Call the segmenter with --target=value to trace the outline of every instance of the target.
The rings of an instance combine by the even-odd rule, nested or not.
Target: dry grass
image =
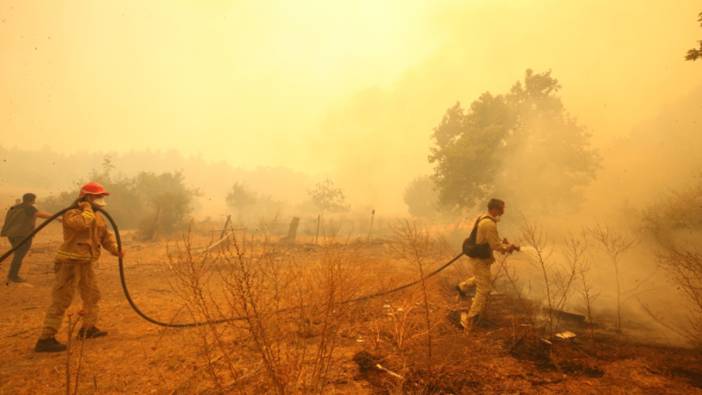
[[[229,317],[239,317],[222,325],[208,324],[199,328],[203,352],[213,384],[218,390],[227,390],[250,381],[254,372],[262,372],[265,379],[259,386],[273,389],[278,393],[301,392],[322,392],[328,384],[335,363],[333,357],[339,334],[349,322],[348,316],[353,306],[340,303],[350,298],[359,290],[352,284],[354,276],[349,267],[354,251],[348,246],[322,248],[315,256],[312,262],[298,260],[295,254],[271,241],[265,234],[241,233],[232,237],[230,243],[215,253],[208,253],[198,257],[194,256],[187,237],[171,255],[170,266],[176,277],[172,287],[185,303],[193,319],[207,322]],[[234,361],[228,356],[240,353],[239,349],[242,345],[250,349],[256,357],[256,361],[248,361],[249,368],[241,368],[242,361]],[[225,372],[212,364],[215,359],[226,367]]]
[[[371,264],[359,271],[358,256],[362,243],[353,245],[334,242],[334,231],[318,246],[305,250],[272,242],[265,234],[240,233],[216,251],[194,257],[186,237],[171,258],[171,268],[179,279],[173,287],[188,307],[192,319],[207,320],[236,316],[242,319],[223,325],[206,325],[198,330],[204,361],[213,388],[221,392],[248,388],[269,389],[279,393],[324,392],[341,373],[343,364],[334,357],[339,345],[350,336],[383,356],[396,375],[382,386],[392,392],[402,392],[417,368],[431,375],[444,360],[436,355],[436,343],[453,331],[444,316],[457,308],[441,294],[446,291],[424,276],[446,254],[444,242],[414,222],[402,221],[395,224],[389,250],[398,260],[391,271],[385,266],[386,277],[369,275],[368,267],[380,268]],[[533,303],[522,294],[523,286],[504,256],[499,260],[495,283],[504,278],[513,298],[508,321],[496,320],[508,330],[510,350],[542,331],[548,337],[561,327],[559,312],[563,310],[577,288],[586,314],[590,338],[595,339],[593,307],[598,295],[589,279],[590,270],[588,234],[566,237],[561,244],[550,243],[547,233],[537,225],[525,222],[521,236],[534,250],[533,262],[540,271],[546,291],[544,304],[547,318],[544,328],[531,315]],[[603,228],[590,232],[594,241],[604,246],[619,276],[619,256],[635,243]],[[359,304],[344,303],[355,296],[390,288],[413,278],[420,279],[418,286],[398,294]],[[618,308],[617,329],[621,329],[621,312]],[[554,258],[554,249],[560,249],[559,258]],[[498,302],[495,310],[506,308]]]
[[[276,393],[305,392],[323,392],[340,369],[334,355],[341,336],[346,338],[349,333],[358,333],[353,337],[364,345],[369,338],[375,350],[397,355],[402,371],[413,365],[432,366],[432,334],[447,326],[434,324],[446,310],[438,308],[430,299],[430,285],[425,279],[425,272],[439,259],[445,246],[416,224],[407,221],[396,224],[390,250],[398,259],[396,270],[379,261],[376,267],[370,261],[365,267],[359,264],[359,246],[334,242],[327,237],[321,245],[306,251],[272,242],[265,234],[240,233],[230,238],[230,242],[218,249],[206,251],[200,255],[195,255],[188,235],[171,251],[169,268],[174,275],[171,286],[189,312],[192,320],[212,321],[227,317],[240,318],[222,325],[206,324],[197,330],[206,369],[213,389],[220,391],[254,387],[274,389]],[[359,303],[345,303],[353,297],[391,288],[400,283],[419,278],[419,287],[397,295],[390,295]],[[381,316],[364,322],[358,312],[367,315],[369,308],[381,312]],[[421,339],[425,343],[421,359],[409,352]],[[255,377],[266,379],[256,384],[251,371],[262,373]],[[228,356],[235,354],[241,357],[235,361]],[[388,271],[388,277],[376,275]]]
[[[428,232],[419,228],[416,223],[405,220],[396,225],[395,230],[395,250],[403,259],[413,264],[417,267],[421,285],[425,321],[426,325],[427,363],[430,366],[432,358],[432,340],[431,333],[432,329],[431,325],[429,301],[425,276],[425,267],[429,258],[432,256],[433,242]]]
[[[170,247],[168,265],[164,265],[165,249],[159,242],[140,249],[132,243],[132,257],[142,262],[127,267],[137,301],[151,314],[164,320],[185,321],[240,316],[238,321],[189,329],[163,330],[138,319],[119,296],[118,280],[110,264],[99,267],[105,297],[101,326],[107,326],[111,335],[85,345],[90,357],[77,376],[79,343],[72,343],[69,389],[83,393],[484,393],[612,393],[627,388],[646,393],[693,391],[700,360],[684,350],[630,345],[619,339],[614,343],[600,326],[576,329],[576,343],[560,343],[549,335],[548,324],[534,318],[534,305],[549,304],[544,300],[530,300],[528,273],[515,274],[521,257],[499,259],[495,267],[497,293],[488,305],[491,326],[466,334],[446,318],[468,307],[468,302],[458,300],[452,287],[459,279],[461,262],[441,274],[404,291],[357,303],[344,303],[347,299],[387,289],[421,278],[454,255],[438,235],[410,222],[398,223],[394,239],[387,243],[341,242],[328,238],[315,245],[277,244],[265,233],[236,232],[231,240],[207,251],[193,247],[208,244],[203,235],[189,234]],[[0,393],[65,393],[64,356],[35,356],[28,360],[26,350],[35,339],[17,324],[7,329],[0,328],[0,352],[9,365],[1,373]],[[592,304],[603,285],[594,290],[589,275],[591,245],[580,236],[548,246],[561,254],[549,256],[547,248],[543,254],[553,307],[575,303]],[[36,288],[16,288],[2,295],[8,302],[6,317],[22,317],[30,327],[33,312],[14,299],[42,301],[50,285],[50,272],[30,272],[31,277],[42,279]],[[391,374],[378,368],[360,372],[352,357],[362,351],[373,355]],[[580,342],[586,329],[596,341]],[[551,339],[553,345],[546,347],[543,338]],[[558,327],[558,316],[553,316],[553,326]],[[59,388],[45,386],[53,380]],[[574,302],[576,291],[583,298]]]

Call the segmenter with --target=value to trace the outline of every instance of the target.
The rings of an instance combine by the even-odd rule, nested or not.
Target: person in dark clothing
[[[17,247],[35,228],[36,218],[49,218],[51,214],[38,210],[34,205],[36,201],[36,195],[32,193],[27,193],[23,195],[22,202],[11,207],[7,212],[0,236],[7,237],[13,248]],[[25,281],[18,275],[24,258],[30,249],[32,240],[30,240],[15,251],[7,276],[8,282],[20,283]]]

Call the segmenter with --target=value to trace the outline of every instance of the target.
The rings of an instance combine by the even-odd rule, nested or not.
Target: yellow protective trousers
[[[55,263],[55,281],[51,295],[52,301],[45,317],[41,338],[47,338],[55,336],[60,329],[66,310],[71,304],[77,286],[83,303],[82,315],[83,327],[87,328],[95,325],[98,317],[98,302],[101,296],[98,287],[94,270],[94,261],[67,260]]]
[[[459,286],[463,291],[474,286],[476,287],[476,291],[472,301],[470,309],[468,313],[468,317],[472,318],[482,313],[485,308],[492,287],[491,274],[491,260],[487,260],[471,258],[470,261],[472,266],[473,276],[460,283]]]

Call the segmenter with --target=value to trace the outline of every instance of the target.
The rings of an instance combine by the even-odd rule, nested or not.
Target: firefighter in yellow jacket
[[[106,220],[94,209],[106,206],[105,197],[110,195],[101,184],[90,182],[82,187],[74,208],[66,212],[63,217],[63,243],[56,255],[55,262],[55,281],[52,291],[52,302],[46,314],[41,335],[35,346],[36,352],[58,352],[66,349],[65,345],[58,342],[55,337],[60,328],[66,310],[71,304],[77,285],[83,304],[82,326],[77,335],[85,339],[106,336],[107,332],[100,330],[95,326],[98,316],[98,303],[100,295],[93,266],[100,256],[102,247],[117,257],[119,253],[114,236],[107,228]]]

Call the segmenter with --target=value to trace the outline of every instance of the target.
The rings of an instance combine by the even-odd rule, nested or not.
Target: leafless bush
[[[669,245],[666,249],[659,253],[658,258],[660,264],[672,278],[682,292],[685,296],[691,307],[688,316],[689,327],[675,330],[683,335],[689,340],[698,347],[702,347],[702,303],[702,255],[699,251],[691,250],[685,251]]]
[[[548,330],[553,332],[554,326],[554,315],[555,299],[552,290],[552,280],[550,274],[550,268],[551,264],[550,260],[552,253],[548,248],[549,242],[544,231],[535,224],[531,223],[524,219],[522,230],[522,237],[529,247],[533,249],[534,254],[533,258],[541,273],[543,278],[546,295],[546,300],[548,311]]]
[[[588,253],[589,245],[587,235],[585,231],[580,237],[573,235],[566,238],[564,245],[564,253],[567,263],[569,284],[566,289],[570,289],[571,284],[575,282],[580,284],[579,291],[585,312],[586,319],[590,330],[591,337],[594,335],[593,330],[593,305],[598,296],[594,289],[589,277],[591,266],[588,260]],[[567,300],[563,299],[559,305],[561,310],[565,305]]]
[[[404,259],[417,267],[421,286],[425,320],[426,325],[427,359],[428,364],[431,364],[432,352],[431,323],[429,301],[426,282],[425,265],[429,257],[433,255],[432,253],[434,246],[432,239],[427,230],[418,228],[417,224],[408,220],[403,220],[394,227],[395,239],[396,243],[394,245],[397,253]]]
[[[389,324],[390,340],[396,351],[404,355],[406,343],[422,335],[426,335],[426,331],[421,330],[420,325],[426,325],[426,322],[419,324],[412,316],[416,313],[417,303],[413,303],[411,300],[406,302],[399,302],[394,305],[387,304],[384,306],[385,314],[385,321]],[[374,328],[377,334],[377,338],[380,339],[380,327],[376,322]]]
[[[586,259],[586,255],[588,246],[585,238],[580,238],[571,235],[565,239],[564,245],[565,265],[565,272],[558,274],[557,281],[559,292],[558,301],[556,305],[556,309],[563,309],[566,305],[571,289],[579,274],[583,273],[583,267],[587,266]]]
[[[594,335],[593,305],[599,295],[594,289],[589,277],[591,266],[589,262],[583,261],[578,270],[578,279],[580,283],[580,293],[584,307],[585,307],[586,317],[590,331],[591,339]]]
[[[170,268],[174,275],[172,286],[189,311],[192,319],[208,321],[229,317],[240,318],[221,325],[210,323],[199,328],[208,372],[216,389],[222,393],[235,388],[248,388],[256,377],[265,377],[264,387],[277,393],[300,392],[322,392],[328,382],[334,363],[333,354],[348,307],[339,303],[349,298],[356,290],[348,285],[352,279],[347,266],[351,253],[344,248],[325,248],[301,261],[289,250],[281,250],[264,235],[238,233],[231,237],[231,242],[216,250],[195,257],[187,235],[170,256]]]
[[[503,277],[505,278],[514,295],[522,305],[525,300],[515,268],[507,265],[510,255],[505,254],[498,257],[496,261],[498,269],[492,279],[492,286],[494,289]]]
[[[633,247],[637,242],[635,238],[615,232],[606,226],[601,226],[599,224],[589,230],[589,233],[596,242],[598,242],[608,256],[615,272],[617,303],[617,314],[616,329],[621,332],[622,324],[621,301],[622,293],[620,264],[620,259],[621,255]]]
[[[585,257],[587,250],[587,244],[584,239],[572,235],[566,238],[563,244],[563,253],[564,261],[560,263],[553,258],[554,249],[550,246],[550,242],[544,230],[537,225],[529,222],[525,218],[522,230],[522,237],[533,252],[533,260],[540,271],[543,279],[546,296],[548,330],[552,331],[559,325],[557,312],[562,310],[566,307],[571,293],[585,262]]]
[[[66,395],[74,395],[78,394],[81,372],[83,365],[85,339],[79,339],[80,344],[76,358],[77,359],[75,367],[73,367],[74,351],[74,343],[73,339],[76,332],[76,329],[83,319],[81,313],[75,315],[71,313],[67,315],[68,323],[66,330],[68,339],[67,342],[65,368],[65,391]],[[76,372],[72,372],[74,368]]]
[[[515,267],[508,265],[510,255],[505,254],[496,258],[496,262],[498,269],[493,278],[493,287],[494,289],[503,277],[511,290],[512,297],[516,298],[516,303],[511,303],[512,314],[511,315],[511,343],[512,347],[522,340],[526,333],[525,328],[532,328],[534,323],[534,304],[525,296]],[[526,326],[522,325],[526,322]]]

